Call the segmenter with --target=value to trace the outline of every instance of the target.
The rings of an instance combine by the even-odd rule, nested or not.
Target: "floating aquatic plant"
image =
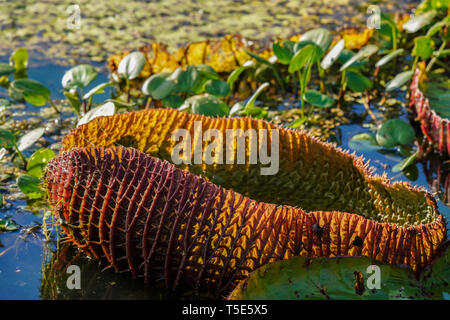
[[[446,225],[431,195],[406,183],[392,183],[385,177],[372,175],[363,161],[326,143],[320,142],[306,133],[280,128],[265,121],[248,118],[209,118],[168,109],[152,109],[139,112],[97,118],[71,132],[63,141],[63,152],[49,163],[45,177],[50,203],[67,233],[78,246],[85,249],[93,256],[119,271],[130,271],[135,277],[144,276],[145,280],[164,279],[168,287],[173,289],[182,286],[223,294],[258,267],[268,263],[297,256],[317,257],[364,256],[389,264],[406,264],[418,273],[432,261],[446,241]],[[169,138],[175,129],[186,129],[194,136],[194,121],[201,121],[202,129],[217,129],[223,133],[227,128],[266,129],[271,133],[268,140],[272,140],[272,130],[279,130],[280,171],[272,176],[259,175],[261,164],[181,164],[179,169],[169,163],[175,142]]]

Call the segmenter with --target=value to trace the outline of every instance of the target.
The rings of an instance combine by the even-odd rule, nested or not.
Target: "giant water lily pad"
[[[445,254],[436,260],[432,266],[423,273],[419,280],[410,268],[383,264],[364,257],[359,258],[351,257],[344,257],[327,259],[321,258],[312,259],[305,257],[295,257],[291,259],[268,264],[251,273],[248,279],[242,281],[230,295],[230,299],[259,300],[340,299],[443,299],[443,293],[449,292],[450,267],[449,250],[447,249]],[[377,269],[379,267],[379,287],[376,281]]]

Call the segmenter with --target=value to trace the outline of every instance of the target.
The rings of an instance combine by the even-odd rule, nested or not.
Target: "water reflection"
[[[148,286],[144,284],[142,279],[133,279],[129,273],[120,274],[111,269],[103,270],[102,266],[95,260],[88,258],[84,253],[68,243],[64,243],[56,250],[47,247],[45,251],[42,268],[42,276],[40,290],[41,298],[54,300],[69,299],[150,299],[155,300],[184,298],[165,289],[164,283],[160,282]],[[81,284],[81,289],[69,289],[67,285],[67,280],[72,275],[67,273],[67,268],[72,265],[76,265],[80,268]]]

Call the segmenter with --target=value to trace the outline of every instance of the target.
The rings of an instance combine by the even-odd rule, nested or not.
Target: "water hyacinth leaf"
[[[372,290],[366,288],[368,279],[373,273],[370,266],[374,264],[372,260],[365,257],[352,257],[322,258],[293,257],[287,260],[274,262],[263,266],[251,273],[247,279],[241,281],[228,298],[232,300],[266,300],[273,300],[340,299],[406,299],[410,298],[423,299],[424,297],[420,289],[419,282],[416,278],[412,269],[408,268],[377,263],[383,284],[380,289]]]
[[[40,179],[41,178],[43,174],[43,170],[49,161],[55,157],[55,154],[53,150],[46,148],[42,148],[33,153],[33,155],[28,159],[27,166],[27,174],[35,177]]]
[[[97,72],[93,66],[85,64],[83,64],[74,67],[67,71],[65,73],[62,79],[62,85],[66,90],[87,87],[97,76]]]
[[[376,139],[378,144],[386,148],[392,148],[396,146],[404,144],[408,144],[412,142],[415,136],[415,132],[411,125],[407,122],[403,120],[399,119],[390,119],[383,123],[383,124],[378,130],[376,135]]]
[[[173,92],[176,86],[175,82],[167,79],[169,74],[155,74],[148,78],[144,83],[142,87],[142,92],[147,95],[149,95],[156,99],[163,99]]]
[[[231,109],[228,115],[230,117],[232,116],[241,114],[245,108],[245,107],[242,103],[238,102],[239,103],[235,103]]]
[[[305,100],[312,105],[318,107],[323,108],[327,108],[333,106],[334,102],[334,99],[315,90],[307,90],[304,95]]]
[[[4,203],[4,198],[2,193],[0,191],[0,208],[3,207]]]
[[[413,164],[414,165],[410,165],[403,170],[402,171],[402,172],[406,178],[407,177],[410,181],[415,181],[418,179],[419,175],[419,171],[417,167],[417,165]]]
[[[293,72],[299,71],[307,64],[312,64],[319,60],[322,52],[322,49],[318,46],[314,44],[309,44],[301,49],[296,53],[292,59],[289,64],[289,68],[288,69],[290,73],[295,73]]]
[[[78,93],[74,93],[70,91],[64,91],[64,94],[74,110],[75,110],[77,114],[80,114],[81,110],[81,102],[78,97]]]
[[[29,79],[20,79],[12,82],[11,87],[21,93],[23,97],[27,102],[36,106],[40,106],[45,105],[48,100],[50,100],[50,92],[48,88],[39,82],[35,80]]]
[[[331,43],[333,38],[332,37],[331,33],[326,29],[322,28],[319,28],[308,31],[301,36],[300,41],[300,42],[307,41],[311,41],[318,45],[322,50],[322,52],[326,52]]]
[[[16,138],[14,134],[9,131],[5,129],[0,128],[0,147],[5,148],[13,148],[16,143]]]
[[[391,61],[396,57],[403,54],[404,53],[404,49],[400,48],[402,49],[398,49],[386,55],[378,61],[377,62],[375,65],[375,67],[380,67],[386,64]]]
[[[216,71],[210,66],[205,64],[201,64],[201,65],[196,66],[197,69],[200,74],[201,75],[208,79],[217,80],[219,80],[220,79]]]
[[[165,97],[162,101],[163,105],[172,108],[178,108],[182,105],[184,101],[183,100],[180,96],[173,94],[168,95],[170,96]]]
[[[345,40],[341,39],[328,53],[323,59],[321,63],[321,67],[326,70],[326,69],[330,68],[339,57],[345,47]]]
[[[20,225],[18,224],[13,220],[9,217],[5,218],[0,218],[0,231],[3,232],[8,232],[15,231],[20,229]],[[0,208],[2,205],[2,200],[3,202],[2,196],[0,193]]]
[[[339,62],[343,65],[352,58],[356,55],[353,51],[349,50],[344,48],[338,58]],[[349,67],[356,68],[358,68],[363,66],[368,63],[366,62],[369,60],[365,59],[361,61],[356,61],[352,63]]]
[[[378,143],[377,143],[375,134],[371,133],[360,133],[362,134],[357,134],[352,137],[348,142],[348,145],[350,149],[361,152],[374,150],[379,148]]]
[[[199,77],[199,73],[196,68],[192,66],[188,66],[186,70],[183,71],[180,67],[175,71],[171,75],[169,80],[176,82],[176,86],[174,89],[175,92],[189,92],[193,88]]]
[[[263,58],[260,56],[250,51],[246,50],[245,51],[246,53],[258,62],[263,64],[270,65],[271,67],[272,63],[267,60],[268,59]]]
[[[225,97],[226,96],[230,93],[230,89],[229,85],[225,82],[221,80],[208,80],[205,85],[205,91],[210,94],[212,95]]]
[[[387,83],[385,87],[387,92],[400,88],[409,81],[412,77],[414,73],[414,71],[410,70],[412,71],[405,71],[397,75],[391,80]]]
[[[278,43],[273,43],[272,48],[279,62],[283,64],[288,65],[293,56],[292,52],[287,48],[283,47]]]
[[[185,104],[189,105],[192,113],[200,114],[207,116],[227,116],[229,113],[229,108],[222,100],[215,96],[205,94],[207,95],[199,95],[191,97],[185,101]]]
[[[365,59],[369,58],[369,57],[377,52],[379,48],[375,45],[366,45],[366,46],[362,48],[352,57],[343,65],[340,69],[341,72],[351,66],[354,62],[358,62]]]
[[[430,58],[433,53],[435,45],[433,40],[430,37],[426,36],[422,36],[420,37],[416,37],[414,40],[414,47],[412,53],[413,56],[417,56],[424,60]]]
[[[372,81],[358,72],[348,71],[347,74],[347,83],[350,89],[354,92],[363,92],[368,89],[372,88]]]
[[[437,13],[436,10],[431,10],[418,16],[414,16],[409,20],[403,24],[403,29],[407,31],[409,33],[415,33],[433,20]]]
[[[296,128],[298,127],[307,121],[309,119],[305,116],[302,117],[297,119],[288,125],[288,127],[292,128]]]
[[[13,73],[15,70],[16,69],[8,64],[2,63],[0,63],[0,77],[5,76],[6,76]]]
[[[134,79],[138,77],[145,66],[146,60],[145,56],[140,52],[132,52],[123,58],[120,62],[117,70],[119,74],[130,80]]]
[[[17,72],[19,72],[26,69],[28,65],[28,52],[26,48],[20,48],[16,50],[15,50],[10,57],[10,61],[14,64],[14,67]]]
[[[268,82],[264,82],[266,83],[261,84],[251,97],[248,100],[245,106],[246,108],[251,107],[253,107],[255,102],[258,97],[263,91],[265,89],[269,86],[269,84]]]
[[[248,67],[242,66],[232,71],[228,77],[227,82],[230,88],[230,91],[232,91],[234,87],[234,84],[237,80],[241,74],[241,73],[245,71]]]
[[[295,42],[293,53],[294,55],[303,48],[309,45],[318,45],[314,42],[309,40],[304,40],[306,41],[300,41],[296,43]]]
[[[97,117],[104,116],[109,116],[114,115],[115,111],[115,106],[113,102],[108,102],[104,104],[103,105],[93,109],[88,112],[78,121],[77,126],[79,126],[83,124],[85,124],[94,119]]]
[[[40,179],[30,175],[23,175],[17,178],[17,182],[18,186],[22,192],[30,198],[33,199],[39,199],[43,197],[45,193],[44,192],[40,187],[40,183],[41,183]]]
[[[392,172],[400,172],[404,170],[411,165],[414,164],[415,161],[419,152],[418,151],[416,152],[410,156],[404,159],[392,168]]]
[[[17,144],[18,146],[19,151],[23,151],[29,148],[30,147],[37,141],[42,137],[45,131],[45,128],[37,128],[27,133],[19,139]]]
[[[83,100],[86,100],[96,94],[100,94],[104,93],[104,89],[107,87],[112,85],[114,83],[110,82],[106,82],[108,83],[102,83],[96,86],[89,91],[83,96]]]
[[[447,16],[447,17],[440,21],[436,23],[427,30],[426,36],[431,37],[441,30],[445,27],[449,25],[450,21],[450,16]]]

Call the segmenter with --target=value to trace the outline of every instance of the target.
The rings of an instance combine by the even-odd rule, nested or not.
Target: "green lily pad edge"
[[[415,300],[444,299],[444,295],[448,298],[450,278],[450,257],[449,242],[447,242],[443,254],[417,276],[411,268],[406,266],[384,264],[365,257],[345,257],[321,258],[294,257],[290,259],[271,263],[263,266],[251,273],[247,279],[241,281],[229,296],[229,300],[324,300],[328,299],[379,300]]]

